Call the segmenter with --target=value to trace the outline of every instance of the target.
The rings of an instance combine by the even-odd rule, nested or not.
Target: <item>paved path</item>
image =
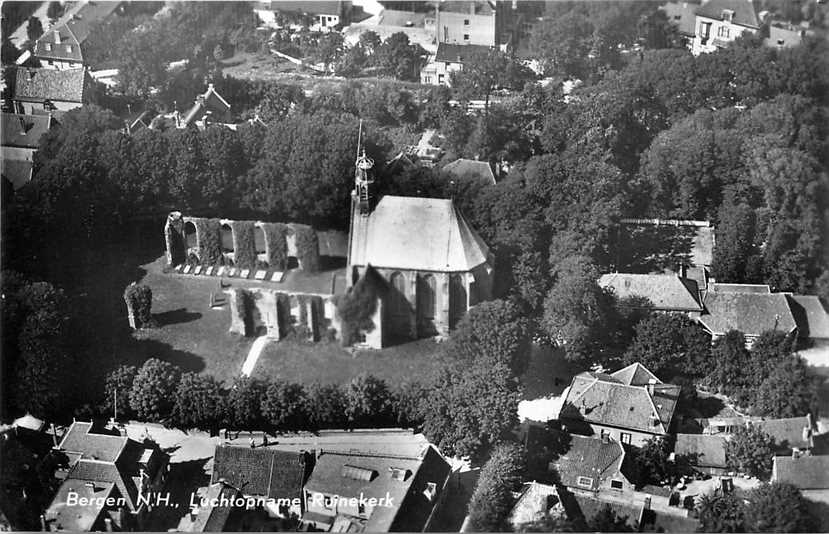
[[[253,343],[246,359],[242,367],[242,376],[250,376],[265,346],[269,343],[270,339],[266,336],[259,336]]]
[[[28,40],[27,30],[28,18],[14,31],[10,37],[10,39],[14,45],[20,48],[22,44]],[[39,18],[43,27],[44,32],[48,30],[50,26],[50,22],[46,14],[48,9],[49,2],[42,2],[40,6],[35,11],[32,15]]]

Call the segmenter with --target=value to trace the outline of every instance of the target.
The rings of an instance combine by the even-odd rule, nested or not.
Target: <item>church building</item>
[[[347,266],[347,285],[352,286],[371,268],[388,283],[380,308],[381,335],[371,337],[380,340],[382,345],[429,336],[447,336],[470,307],[492,297],[493,257],[486,245],[451,199],[405,197],[386,195],[378,199],[375,191],[373,161],[363,153],[356,161],[355,186],[351,196],[351,212]]]

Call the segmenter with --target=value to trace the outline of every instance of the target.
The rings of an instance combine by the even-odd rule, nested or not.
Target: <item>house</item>
[[[791,454],[795,452],[808,452],[815,446],[814,436],[818,433],[818,429],[812,418],[811,413],[804,416],[788,418],[749,420],[748,424],[758,427],[767,434],[772,436],[778,449],[778,454]]]
[[[583,372],[574,377],[566,396],[559,418],[568,431],[580,434],[607,437],[628,445],[641,446],[650,438],[668,436],[680,390],[680,386],[663,383],[641,364],[635,363],[611,374],[591,372]]]
[[[156,443],[147,438],[143,443],[133,440],[122,434],[118,428],[102,427],[92,423],[75,421],[64,436],[55,453],[64,462],[54,475],[62,482],[57,494],[45,513],[45,523],[49,530],[89,531],[94,530],[128,529],[141,523],[149,507],[164,485],[168,466],[168,456],[162,452]],[[75,497],[93,499],[89,501],[74,501]],[[89,502],[89,506],[80,506],[79,502]]]
[[[435,22],[436,35],[438,43],[465,45],[479,45],[487,47],[498,47],[505,51],[512,47],[523,22],[524,9],[518,9],[517,2],[508,2],[492,0],[449,0],[436,3]]]
[[[695,19],[695,33],[692,45],[692,53],[696,55],[713,52],[720,48],[724,48],[744,33],[750,33],[755,34],[759,31],[761,23],[754,0],[709,0],[697,9]]]
[[[690,48],[695,36],[696,11],[699,6],[699,3],[683,1],[681,2],[669,2],[658,8],[664,12],[668,21],[675,25],[683,43]]]
[[[437,47],[434,12],[419,12],[390,9],[394,4],[386,3],[386,7],[373,16],[365,20],[353,23],[343,29],[344,42],[349,46],[353,46],[358,42],[361,35],[368,31],[374,31],[383,42],[394,33],[405,33],[408,37],[411,45],[420,45],[427,53],[435,54]]]
[[[624,299],[632,297],[643,297],[648,299],[656,312],[671,312],[686,313],[693,317],[700,315],[703,310],[696,281],[673,274],[651,274],[611,273],[600,276],[598,283],[600,287],[612,290],[618,299]]]
[[[272,517],[300,517],[303,512],[301,501],[303,484],[310,473],[312,465],[305,452],[284,451],[266,447],[255,448],[226,445],[216,446],[214,458],[214,466],[211,480],[211,484],[224,483],[236,488],[245,496],[260,499],[261,505]]]
[[[557,483],[565,487],[572,493],[591,496],[607,492],[621,496],[634,490],[633,485],[623,473],[622,468],[626,454],[622,444],[606,436],[602,438],[588,437],[572,434],[569,438],[569,449],[548,465],[558,478]]]
[[[385,532],[396,531],[419,532],[427,529],[433,516],[446,494],[451,469],[449,464],[433,446],[427,446],[420,454],[415,456],[375,454],[362,452],[319,452],[313,472],[304,487],[304,512],[301,529],[348,532]]]
[[[420,75],[421,83],[427,85],[450,85],[451,73],[463,70],[464,64],[473,64],[480,61],[488,55],[492,49],[490,46],[478,45],[463,45],[440,42],[436,53],[423,68]]]
[[[212,484],[205,488],[201,488],[197,493],[198,506],[191,509],[189,513],[180,520],[177,530],[181,532],[217,532],[242,530],[236,528],[238,521],[239,512],[244,508],[235,505],[234,501],[243,496],[237,488],[222,482]]]
[[[34,57],[38,59],[44,68],[60,70],[80,68],[89,65],[84,50],[86,41],[96,28],[96,25],[107,19],[120,8],[121,2],[115,1],[89,1],[80,2],[69,8],[65,14],[36,41],[33,53]]]
[[[0,159],[2,176],[11,183],[15,191],[23,186],[32,179],[34,156],[39,146],[40,138],[49,131],[55,122],[51,115],[29,115],[6,113],[2,113],[2,126],[0,133],[2,137],[2,159]]]
[[[84,104],[94,102],[94,86],[91,78],[85,69],[59,70],[26,68],[16,67],[14,91],[12,98],[15,113],[31,115],[37,114],[41,115],[48,114],[52,111],[68,111],[79,107]]]
[[[352,9],[352,2],[345,0],[318,0],[308,1],[286,0],[257,1],[253,9],[262,23],[271,27],[279,27],[278,15],[284,15],[288,17],[306,16],[314,21],[309,27],[312,31],[329,31],[338,27],[348,25],[350,21]]]
[[[508,521],[516,532],[521,531],[522,527],[542,520],[547,517],[561,517],[565,512],[555,486],[532,481],[524,484],[521,493],[509,514]]]
[[[765,331],[780,331],[786,334],[796,335],[797,325],[785,294],[779,293],[741,292],[716,290],[716,286],[710,285],[704,299],[705,312],[697,319],[705,330],[711,334],[713,340],[719,339],[731,330],[738,330],[745,335],[747,348],[751,346],[756,339]]]
[[[829,316],[820,300],[817,296],[809,295],[798,295],[786,294],[787,300],[797,325],[799,339],[808,341],[815,346],[826,346],[829,342]]]
[[[378,200],[374,189],[373,162],[363,154],[356,163],[355,188],[351,196],[351,217],[346,277],[348,286],[352,287],[371,270],[386,282],[388,290],[381,302],[383,313],[374,343],[381,345],[396,339],[412,339],[437,335],[445,337],[472,306],[491,297],[494,259],[488,248],[451,199],[384,196]]]
[[[442,170],[459,179],[466,179],[482,185],[496,185],[496,180],[495,175],[489,162],[460,158],[444,166]]]
[[[822,503],[829,504],[829,455],[822,455],[818,456],[793,454],[792,456],[775,456],[773,459],[771,481],[775,482],[792,484],[798,488],[806,499]]]
[[[678,456],[685,456],[687,460],[694,470],[704,475],[718,476],[727,474],[728,470],[726,462],[725,446],[726,440],[724,436],[701,434],[682,434],[678,433],[675,437],[674,453]]]

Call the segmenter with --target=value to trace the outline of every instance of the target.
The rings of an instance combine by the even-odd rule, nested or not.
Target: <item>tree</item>
[[[798,356],[783,359],[762,382],[756,390],[756,394],[752,404],[754,413],[761,416],[778,418],[797,417],[809,413],[813,413],[818,403],[819,379],[811,373],[805,361]]]
[[[710,366],[710,336],[695,322],[685,315],[677,314],[657,314],[641,320],[634,328],[636,333],[632,344],[625,353],[623,357],[625,364],[640,363],[658,376],[668,380],[677,375],[701,377]]]
[[[561,17],[550,18],[546,20],[536,28],[530,41],[534,54],[542,59],[545,75],[559,75],[583,78],[588,74],[587,58],[592,46],[593,26],[587,16],[571,11]]]
[[[781,331],[765,331],[755,340],[749,352],[749,365],[742,371],[746,376],[746,382],[754,392],[781,363],[792,358],[796,340],[794,336]]]
[[[750,491],[746,497],[748,502],[745,513],[747,527],[746,531],[755,532],[815,532],[819,529],[817,518],[812,515],[810,505],[802,495],[799,489],[791,484],[774,482],[769,484],[764,484]]]
[[[669,459],[670,455],[670,446],[665,439],[657,437],[652,437],[646,441],[642,447],[637,449],[632,449],[633,453],[633,464],[635,468],[637,482],[637,486],[654,485],[662,485],[676,474],[673,464]]]
[[[335,384],[328,384],[322,385],[314,382],[309,388],[308,392],[309,404],[314,407],[310,412],[310,423],[312,429],[335,428],[343,428],[347,425],[348,420],[345,414],[346,398],[342,388]]]
[[[461,101],[467,101],[475,97],[483,97],[485,102],[484,112],[488,114],[490,97],[495,90],[501,87],[518,90],[522,88],[531,75],[527,68],[515,62],[504,53],[496,49],[488,50],[486,55],[473,62],[467,62],[463,70],[453,72],[450,77],[452,89],[459,96]]]
[[[469,521],[473,530],[487,532],[508,531],[507,517],[514,504],[514,498],[512,492],[517,489],[520,484],[525,462],[521,448],[513,443],[501,443],[495,447],[489,460],[484,464],[476,487],[469,504]]]
[[[21,53],[20,51],[8,37],[8,35],[4,35],[2,38],[2,47],[0,50],[0,54],[3,65],[13,64],[17,60]],[[5,81],[7,75],[4,70],[3,75]],[[8,87],[8,82],[6,82],[6,86]]]
[[[698,505],[698,514],[700,525],[698,530],[702,532],[745,532],[745,512],[743,504],[734,494],[717,494],[713,495],[703,494]]]
[[[371,375],[361,374],[354,378],[345,389],[345,401],[344,410],[350,424],[355,427],[372,426],[381,426],[388,421],[391,411],[391,395],[385,382]]]
[[[44,32],[42,24],[39,18],[35,16],[31,16],[28,20],[26,30],[29,41],[33,43],[42,36]]]
[[[724,203],[720,210],[717,240],[713,252],[712,276],[721,281],[726,282],[739,283],[750,282],[749,267],[756,253],[754,241],[755,237],[755,211],[745,204],[733,205],[729,203]]]
[[[719,391],[727,395],[736,397],[739,401],[743,401],[750,385],[746,378],[746,371],[750,364],[750,356],[748,351],[745,347],[745,337],[743,333],[732,329],[722,337],[716,340],[711,351],[710,371],[707,378],[708,382]]]
[[[423,424],[424,415],[421,409],[422,399],[429,394],[428,388],[421,382],[406,380],[394,389],[393,396],[393,411],[395,415],[398,427],[419,427]]]
[[[424,63],[425,51],[420,45],[411,45],[407,34],[403,32],[397,32],[388,37],[380,46],[376,47],[372,59],[372,63],[382,68],[388,73],[400,80],[418,81],[420,71]]]
[[[451,334],[447,350],[454,358],[468,361],[473,365],[488,365],[498,363],[503,364],[510,368],[514,376],[520,376],[526,367],[530,350],[530,334],[528,322],[517,306],[505,300],[494,300],[482,303],[469,310]]]
[[[309,410],[308,396],[301,384],[289,383],[278,380],[270,383],[262,400],[261,408],[262,414],[272,427],[280,431],[296,431],[308,428]]]
[[[117,397],[117,408],[118,416],[124,418],[128,418],[133,414],[130,401],[130,395],[135,378],[138,372],[137,367],[130,365],[121,365],[106,376],[105,384],[105,405],[108,410],[114,411],[116,408],[115,402]]]
[[[605,504],[599,510],[590,520],[588,524],[588,530],[592,532],[635,532],[628,522],[629,518],[626,516],[619,517],[609,504]]]
[[[221,384],[212,376],[189,372],[182,375],[175,392],[174,399],[173,418],[180,427],[206,429],[216,433],[224,421],[226,411],[225,394]]]
[[[149,358],[139,369],[130,392],[130,407],[135,411],[138,418],[145,421],[159,421],[167,418],[171,415],[175,402],[175,394],[181,373],[179,368],[167,362],[154,358]]]
[[[52,21],[58,20],[63,13],[63,7],[60,1],[50,1],[47,10],[47,17]]]
[[[771,473],[772,461],[776,448],[774,438],[758,427],[750,425],[746,427],[738,427],[733,434],[731,439],[726,442],[726,461],[729,468],[745,473],[763,480],[767,480]]]
[[[261,409],[262,400],[266,397],[267,384],[258,379],[243,376],[235,379],[227,395],[227,407],[228,427],[238,429],[251,429],[263,427],[263,417]]]

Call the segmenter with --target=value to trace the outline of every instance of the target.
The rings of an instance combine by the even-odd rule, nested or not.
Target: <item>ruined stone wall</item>
[[[330,297],[326,298],[316,295],[283,292],[260,288],[232,288],[227,291],[231,312],[230,332],[246,336],[266,335],[277,340],[287,336],[294,336],[298,339],[309,341],[318,341],[328,339],[333,335],[335,339],[339,339],[339,321],[336,316],[336,309]]]

